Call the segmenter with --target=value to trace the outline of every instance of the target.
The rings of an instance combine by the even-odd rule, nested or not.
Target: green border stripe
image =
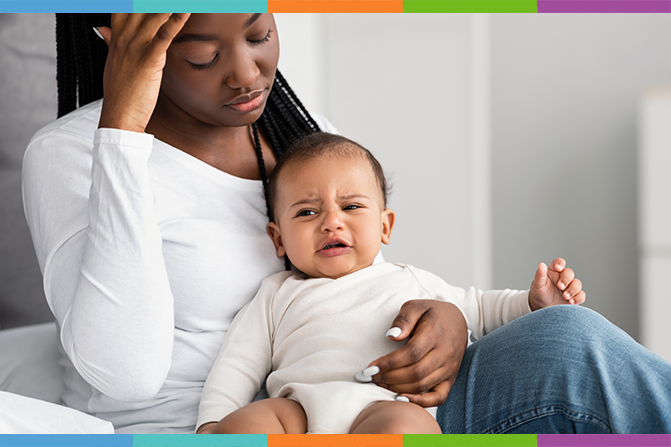
[[[199,13],[205,12],[212,13],[263,13],[267,12],[267,0],[133,0],[133,12],[140,13],[184,12]]]
[[[537,447],[537,435],[531,434],[516,435],[508,434],[480,434],[458,435],[448,434],[446,435],[403,435],[403,446],[406,447]]]
[[[537,0],[403,0],[403,12],[406,13],[537,13]]]
[[[267,447],[267,435],[194,435],[187,434],[185,435],[133,435],[133,447]]]

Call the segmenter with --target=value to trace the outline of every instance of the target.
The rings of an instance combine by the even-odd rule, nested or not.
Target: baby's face
[[[279,258],[287,254],[294,266],[311,277],[338,278],[371,265],[379,251],[381,242],[388,243],[394,220],[393,211],[384,208],[384,200],[371,166],[364,156],[325,155],[311,160],[290,163],[283,168],[279,178],[275,208],[275,223],[268,224],[268,232],[275,244]]]

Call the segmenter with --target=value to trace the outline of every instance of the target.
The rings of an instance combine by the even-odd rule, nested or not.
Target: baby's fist
[[[551,262],[549,267],[542,263],[540,263],[529,291],[529,302],[532,310],[537,310],[541,308],[562,304],[580,304],[584,302],[586,298],[586,294],[582,289],[582,282],[576,278],[572,269],[566,267],[566,262],[561,258],[557,258]]]

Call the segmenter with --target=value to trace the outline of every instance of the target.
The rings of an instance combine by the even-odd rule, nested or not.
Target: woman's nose
[[[243,48],[239,48],[231,52],[228,66],[224,81],[227,86],[232,89],[251,88],[260,75],[260,70],[256,62],[250,53]]]
[[[344,223],[341,217],[339,212],[335,211],[330,211],[326,213],[325,212],[321,228],[323,232],[333,232],[345,229],[344,228]]]

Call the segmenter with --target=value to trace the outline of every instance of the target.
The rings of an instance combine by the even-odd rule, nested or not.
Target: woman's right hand
[[[102,111],[98,128],[114,128],[138,132],[144,132],[157,102],[167,50],[174,38],[184,26],[190,14],[148,14],[118,13],[112,14],[111,27],[102,27],[98,29],[108,45],[109,50],[104,72],[103,83],[104,95]]]

